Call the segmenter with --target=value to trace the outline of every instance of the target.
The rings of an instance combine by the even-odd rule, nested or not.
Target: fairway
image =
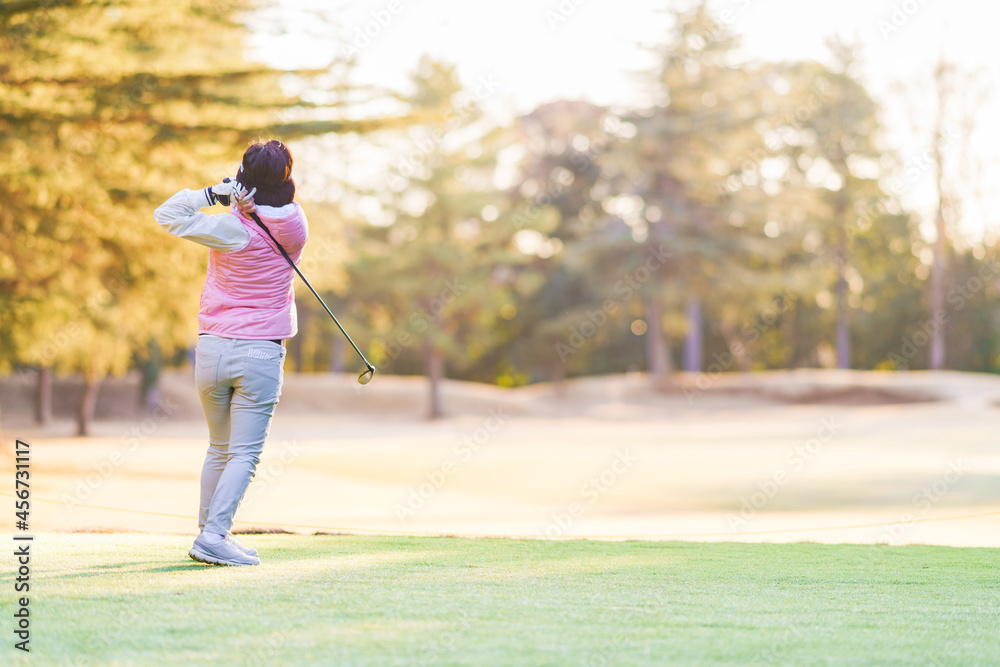
[[[718,379],[721,391],[703,394],[691,406],[682,394],[652,393],[641,379],[618,376],[573,380],[560,397],[544,386],[510,390],[464,383],[445,384],[456,415],[430,422],[418,415],[425,385],[415,378],[383,377],[356,396],[354,378],[290,374],[257,474],[236,517],[240,527],[282,527],[293,531],[520,536],[631,537],[642,539],[921,544],[1000,547],[1000,452],[994,444],[1000,424],[1000,379],[972,374],[904,375],[797,371]],[[47,430],[16,430],[33,442],[32,528],[40,532],[90,528],[192,534],[206,431],[190,376],[174,372],[163,377],[177,414],[163,422],[102,421],[93,439],[60,437],[60,423]],[[935,392],[938,402],[886,405],[790,404],[762,399],[772,387],[801,392],[867,386],[912,394]],[[750,513],[743,512],[780,472],[787,479]],[[0,450],[0,477],[13,474],[11,450]],[[821,443],[816,437],[825,424],[834,424],[837,432]],[[485,430],[492,413],[502,416],[503,424],[492,433]],[[0,515],[0,532],[13,530],[13,514]],[[565,517],[575,502],[585,508],[569,523]],[[599,496],[587,481],[605,475]],[[796,454],[817,441],[822,446],[814,453]],[[485,435],[475,451],[465,442]]]
[[[995,550],[949,547],[671,543],[273,535],[246,536],[245,542],[260,549],[264,564],[255,568],[206,567],[187,560],[188,537],[138,534],[49,534],[36,537],[32,590],[32,653],[15,664],[48,665],[160,664],[333,665],[649,665],[773,665],[862,664],[901,665],[995,665],[1000,651],[1000,610],[996,603],[1000,574]]]

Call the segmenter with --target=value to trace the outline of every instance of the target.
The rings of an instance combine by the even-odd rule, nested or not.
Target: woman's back
[[[297,334],[297,323],[292,282],[295,274],[272,241],[256,224],[239,213],[234,206],[231,212],[247,230],[249,240],[245,247],[237,251],[223,252],[212,249],[199,314],[199,332],[240,339],[286,339]],[[281,207],[257,206],[257,215],[293,260],[297,262],[308,236],[307,218],[300,206],[294,202]]]

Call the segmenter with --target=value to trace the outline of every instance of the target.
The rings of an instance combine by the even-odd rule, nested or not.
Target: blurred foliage
[[[387,187],[376,193],[388,224],[365,225],[350,266],[352,296],[361,300],[372,321],[372,362],[383,372],[391,370],[399,357],[404,364],[419,356],[422,370],[430,379],[430,416],[442,414],[438,382],[446,373],[461,374],[476,366],[483,354],[498,344],[493,324],[514,301],[517,279],[516,266],[526,258],[512,248],[506,207],[499,208],[493,183],[497,152],[504,142],[506,132],[484,123],[477,105],[466,104],[453,67],[424,58],[412,77],[413,96],[405,99],[414,111],[430,111],[442,121],[414,128],[404,138],[401,161],[386,180]]]
[[[252,9],[199,0],[169,4],[142,0],[135,2],[6,3],[0,13],[5,48],[0,52],[0,333],[0,368],[51,368],[58,372],[83,372],[88,388],[81,410],[80,428],[83,432],[99,380],[108,373],[121,374],[155,342],[168,353],[194,339],[199,287],[203,281],[205,251],[192,244],[171,242],[151,220],[152,208],[180,189],[205,187],[234,172],[247,141],[274,134],[286,139],[334,131],[359,131],[409,122],[400,118],[369,118],[362,122],[330,119],[329,109],[338,107],[336,99],[321,106],[281,92],[279,76],[295,76],[315,94],[323,92],[320,76],[335,71],[337,63],[321,70],[284,72],[244,61],[241,53],[247,30],[241,19]]]
[[[193,1],[167,6],[160,3],[15,3],[20,9],[1,14],[8,47],[0,55],[0,342],[0,365],[84,372],[92,377],[123,372],[156,340],[166,355],[193,340],[196,302],[204,264],[195,245],[166,242],[149,217],[153,207],[179,188],[209,185],[249,138],[268,133],[288,139],[331,133],[350,134],[391,154],[379,183],[337,187],[338,197],[307,206],[313,232],[302,265],[382,372],[430,376],[432,416],[443,413],[437,382],[446,376],[513,386],[548,379],[642,368],[667,385],[676,367],[710,372],[811,366],[892,369],[927,367],[928,311],[926,282],[933,257],[912,216],[888,190],[900,162],[885,143],[878,106],[858,78],[853,45],[831,41],[829,62],[741,62],[738,36],[712,20],[703,3],[678,11],[645,79],[650,104],[641,108],[607,108],[581,101],[552,101],[502,127],[487,120],[451,65],[426,58],[417,65],[408,90],[386,95],[406,110],[394,118],[339,113],[351,89],[341,68],[296,72],[304,97],[283,95],[275,71],[240,60],[238,47],[247,30],[223,5]],[[980,245],[951,249],[946,307],[948,367],[993,372],[1000,366],[996,249]],[[289,354],[296,371],[341,370],[351,362],[338,333],[303,289],[299,291],[300,333]]]

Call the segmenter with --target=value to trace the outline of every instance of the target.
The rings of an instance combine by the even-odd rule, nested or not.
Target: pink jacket
[[[294,272],[272,242],[253,220],[242,217],[234,206],[226,213],[209,215],[199,210],[211,204],[204,190],[184,190],[178,192],[154,211],[156,222],[172,235],[193,241],[210,248],[208,272],[201,298],[199,332],[237,339],[283,339],[296,335],[297,322],[292,285]],[[307,220],[299,204],[294,202],[282,207],[257,206],[257,214],[296,264],[308,236]]]
[[[227,252],[211,249],[206,280],[201,297],[199,316],[199,333],[242,339],[283,339],[292,337],[298,332],[293,286],[294,272],[272,242],[253,220],[243,217],[233,205],[230,212],[237,217],[249,233],[249,242],[241,249]],[[294,202],[281,208],[260,206],[256,213],[293,260],[297,263],[308,236],[307,220],[299,204]]]

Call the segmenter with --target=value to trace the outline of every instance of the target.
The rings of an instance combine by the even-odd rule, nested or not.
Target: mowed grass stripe
[[[175,664],[304,665],[516,664],[521,665],[773,664],[996,665],[1000,651],[1000,553],[991,549],[795,544],[612,542],[278,535],[246,536],[243,540],[260,549],[264,565],[256,568],[209,568],[186,559],[189,537],[137,534],[43,535],[33,545],[31,665]]]

